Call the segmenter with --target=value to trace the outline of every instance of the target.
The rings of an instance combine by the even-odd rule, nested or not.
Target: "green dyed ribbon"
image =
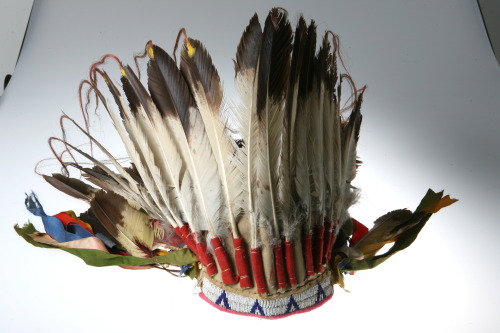
[[[88,265],[98,267],[118,265],[147,265],[166,264],[180,266],[190,264],[198,261],[197,257],[188,249],[181,249],[173,251],[165,255],[162,255],[151,258],[142,258],[131,256],[125,256],[113,254],[94,249],[86,249],[62,248],[38,242],[31,238],[29,235],[37,232],[36,228],[30,222],[21,227],[17,225],[14,226],[16,232],[28,242],[36,247],[45,248],[50,248],[62,250],[80,258]]]
[[[443,191],[437,193],[429,189],[428,191],[412,215],[407,219],[420,219],[417,224],[400,235],[389,250],[383,254],[374,256],[370,258],[359,260],[346,258],[340,262],[339,266],[342,271],[354,271],[374,268],[385,261],[393,255],[398,252],[405,249],[412,244],[433,213],[435,213],[441,209],[456,202],[456,199],[452,199],[447,195],[443,197]]]

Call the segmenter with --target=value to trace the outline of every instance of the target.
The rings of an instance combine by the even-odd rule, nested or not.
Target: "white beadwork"
[[[306,309],[321,303],[333,295],[333,287],[329,276],[309,288],[298,293],[289,295],[279,298],[269,300],[252,298],[236,294],[220,288],[214,284],[207,278],[203,278],[202,293],[207,299],[216,306],[237,312],[257,315],[267,317],[284,315],[293,312]]]

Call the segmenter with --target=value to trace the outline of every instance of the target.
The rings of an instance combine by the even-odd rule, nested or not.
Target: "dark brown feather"
[[[122,77],[123,88],[126,95],[130,103],[130,107],[133,113],[137,113],[137,107],[142,106],[150,118],[153,111],[150,107],[150,105],[153,102],[147,90],[142,84],[133,70],[129,66],[125,66],[124,69],[126,76]]]
[[[304,54],[302,62],[300,77],[299,92],[299,100],[303,100],[308,96],[312,89],[313,75],[313,65],[315,56],[316,48],[316,26],[314,21],[311,21],[307,32],[307,36],[304,48]]]
[[[124,169],[140,186],[144,186],[144,183],[134,163],[131,163],[131,166],[127,168],[126,166]]]
[[[123,217],[122,213],[124,210],[127,203],[122,197],[112,192],[98,191],[94,198],[90,203],[90,210],[109,234],[110,234],[116,239],[119,235],[119,231],[115,225],[123,225]]]
[[[85,168],[78,165],[74,166],[79,169],[83,172],[83,176],[89,181],[105,190],[113,191],[113,186],[117,186],[119,185],[117,181],[105,173],[100,167],[96,166],[92,168]]]
[[[93,214],[91,209],[90,209],[85,212],[82,213],[78,218],[83,221],[91,225],[94,232],[94,233],[103,235],[105,237],[116,245],[119,245],[119,243],[115,237],[113,237],[103,225],[99,219]]]
[[[352,135],[357,143],[358,139],[359,141],[360,127],[362,120],[361,110],[361,106],[363,98],[363,91],[357,97],[354,108],[351,113],[349,117],[347,125],[344,128],[342,141],[344,145]]]
[[[307,26],[305,21],[303,17],[301,16],[297,25],[294,36],[292,56],[291,59],[290,74],[289,79],[290,77],[289,86],[287,100],[287,111],[288,117],[291,117],[293,99],[294,99],[293,93],[294,89],[293,88],[298,82],[302,67],[306,41],[307,35]]]
[[[262,40],[262,30],[256,13],[251,19],[242,36],[239,43],[237,50],[235,64],[235,74],[246,69],[251,68],[255,69],[257,65],[260,53],[261,46]]]
[[[51,176],[43,175],[43,177],[46,181],[57,189],[75,198],[84,200],[88,201],[91,200],[94,194],[98,190],[84,182],[78,179],[65,176],[61,174],[56,173]]]
[[[197,40],[189,39],[191,46],[195,48],[195,52],[192,57],[188,55],[187,47],[186,46],[182,49],[180,66],[181,72],[188,83],[191,89],[193,95],[198,86],[197,82],[201,82],[208,103],[211,107],[211,112],[218,112],[222,99],[223,94],[219,76],[217,71],[212,62],[212,60],[202,43]]]
[[[122,87],[124,92],[127,100],[128,100],[130,110],[135,114],[141,104],[139,99],[130,82],[128,78],[124,76],[121,77]]]
[[[259,64],[257,98],[257,112],[260,119],[266,107],[268,97],[278,100],[283,98],[287,87],[290,68],[290,60],[292,36],[292,32],[290,24],[284,12],[274,9],[269,14],[266,20],[264,28],[261,51],[259,59]]]
[[[120,101],[121,93],[120,91],[112,81],[108,75],[105,71],[103,71],[103,75],[106,83],[110,92],[114,99],[115,103],[118,107],[120,115],[122,119],[126,119],[126,114],[123,109]]]
[[[179,118],[183,126],[186,136],[189,136],[189,118],[190,108],[195,107],[195,103],[185,79],[171,57],[162,49],[153,44],[154,59],[152,57],[148,63],[148,84],[149,90],[154,101],[163,116],[173,116]]]
[[[318,87],[317,90],[318,96],[321,92],[319,88],[322,84],[326,84],[327,77],[329,64],[328,61],[328,57],[330,50],[330,44],[328,40],[327,35],[325,35],[321,46],[315,59],[314,64],[314,75],[316,87]]]

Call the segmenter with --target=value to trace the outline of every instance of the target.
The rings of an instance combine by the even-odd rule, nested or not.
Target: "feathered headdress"
[[[179,35],[183,43],[178,61],[155,44],[148,42],[144,53],[135,59],[147,58],[147,77],[141,80],[139,70],[122,64],[115,56],[107,55],[91,67],[89,79],[81,82],[82,106],[85,122],[82,126],[66,115],[61,118],[75,125],[90,142],[90,152],[68,141],[64,130],[62,138],[49,138],[51,146],[58,141],[64,145],[63,152],[54,154],[63,165],[63,173],[42,176],[52,185],[70,196],[89,202],[89,210],[77,217],[72,211],[47,216],[34,193],[26,197],[26,207],[36,215],[41,216],[47,233],[38,233],[32,225],[15,228],[26,240],[37,246],[62,248],[95,266],[118,265],[127,268],[159,268],[198,279],[202,298],[220,309],[243,314],[274,318],[311,309],[332,298],[334,284],[343,285],[342,273],[375,267],[394,253],[410,245],[431,215],[457,200],[429,190],[414,212],[404,209],[391,212],[378,219],[370,231],[349,216],[349,208],[357,199],[357,190],[352,184],[359,162],[356,151],[362,117],[360,110],[364,89],[357,89],[348,74],[338,72],[339,38],[328,30],[322,37],[317,48],[316,24],[300,18],[294,32],[283,9],[271,9],[262,27],[256,14],[252,17],[238,44],[235,63],[235,83],[241,99],[233,105],[225,104],[220,79],[207,51],[201,42],[187,37],[183,29]],[[90,133],[85,103],[94,96],[109,116],[127,152],[129,163],[124,163],[110,152]],[[115,58],[121,72],[120,85],[102,67],[107,58]],[[77,168],[84,180],[70,177],[69,168]],[[341,90],[346,86],[351,90],[345,103],[341,101]],[[395,243],[385,254],[376,254],[386,243]],[[107,161],[94,157],[94,150],[102,152]],[[63,154],[71,161],[63,161]]]

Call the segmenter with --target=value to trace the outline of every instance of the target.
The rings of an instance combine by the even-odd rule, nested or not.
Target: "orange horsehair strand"
[[[195,51],[195,49],[191,44],[187,35],[185,28],[181,28],[178,33],[174,47],[173,52],[173,59],[176,64],[177,64],[176,53],[181,35],[183,35],[185,40],[187,49],[188,49],[188,53],[189,57],[192,57],[194,55]]]
[[[341,113],[347,111],[351,109],[355,106],[357,102],[357,98],[358,94],[364,92],[367,86],[363,86],[361,89],[357,89],[356,86],[348,69],[344,62],[342,55],[340,51],[340,39],[338,35],[329,30],[328,29],[325,33],[332,36],[333,52],[341,62],[342,67],[346,73],[340,75],[341,79],[347,79],[351,88],[351,96],[347,99],[346,104],[353,100],[349,104],[341,109]]]
[[[145,58],[148,54],[150,48],[152,48],[153,44],[151,40],[149,40],[146,44],[143,52],[138,54],[134,55],[134,64],[135,62],[139,80],[141,77],[141,75],[138,60],[139,59]]]

